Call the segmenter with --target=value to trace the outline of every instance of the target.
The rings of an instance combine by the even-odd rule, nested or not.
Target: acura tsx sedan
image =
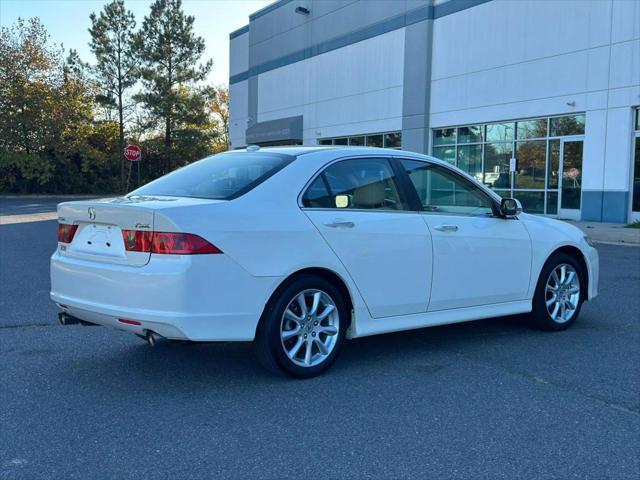
[[[60,322],[110,326],[145,337],[152,344],[160,338],[195,342],[234,341],[254,342],[258,357],[267,368],[299,378],[320,374],[332,365],[349,338],[522,313],[540,328],[553,331],[564,330],[577,320],[583,302],[597,296],[599,266],[597,252],[580,229],[552,218],[524,214],[517,199],[502,198],[473,178],[449,164],[427,156],[397,150],[351,147],[248,148],[207,157],[158,179],[120,198],[66,202],[58,206],[58,247],[51,259],[51,298],[61,309]]]

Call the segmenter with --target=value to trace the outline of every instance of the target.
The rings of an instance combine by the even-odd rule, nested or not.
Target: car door
[[[401,163],[416,190],[423,209],[422,217],[431,232],[433,245],[433,275],[429,311],[476,306],[522,300],[527,297],[530,277],[532,248],[529,235],[524,225],[516,218],[502,218],[497,215],[497,207],[491,197],[477,185],[454,170],[437,164],[414,160],[402,159]]]
[[[315,178],[302,197],[303,210],[347,270],[362,296],[372,317],[377,318],[426,312],[430,293],[432,258],[431,237],[419,213],[409,211],[406,198],[407,193],[401,189],[389,159],[372,157],[340,160],[330,165]]]

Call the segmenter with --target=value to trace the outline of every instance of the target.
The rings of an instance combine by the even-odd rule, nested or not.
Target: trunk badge
[[[94,208],[90,207],[88,209],[88,213],[90,220],[95,220],[96,216],[96,212],[95,212]]]

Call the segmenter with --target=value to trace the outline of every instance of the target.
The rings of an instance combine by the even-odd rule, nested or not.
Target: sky
[[[90,13],[100,11],[106,0],[0,0],[0,25],[7,28],[20,17],[27,18],[38,16],[51,36],[50,40],[55,43],[62,43],[67,51],[71,48],[76,49],[83,60],[92,63],[94,59],[88,45],[89,39]],[[194,27],[196,34],[204,38],[206,43],[205,59],[213,58],[214,63],[208,81],[215,85],[228,83],[229,71],[229,33],[249,23],[250,14],[270,4],[273,0],[183,0],[183,8],[187,14],[195,16]],[[134,13],[138,27],[142,24],[143,17],[148,13],[151,0],[125,0],[127,8]]]

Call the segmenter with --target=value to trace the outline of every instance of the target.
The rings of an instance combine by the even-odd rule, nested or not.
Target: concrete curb
[[[582,230],[593,241],[597,243],[619,245],[640,246],[640,229],[634,228],[626,228],[623,224],[587,222],[567,221]]]

